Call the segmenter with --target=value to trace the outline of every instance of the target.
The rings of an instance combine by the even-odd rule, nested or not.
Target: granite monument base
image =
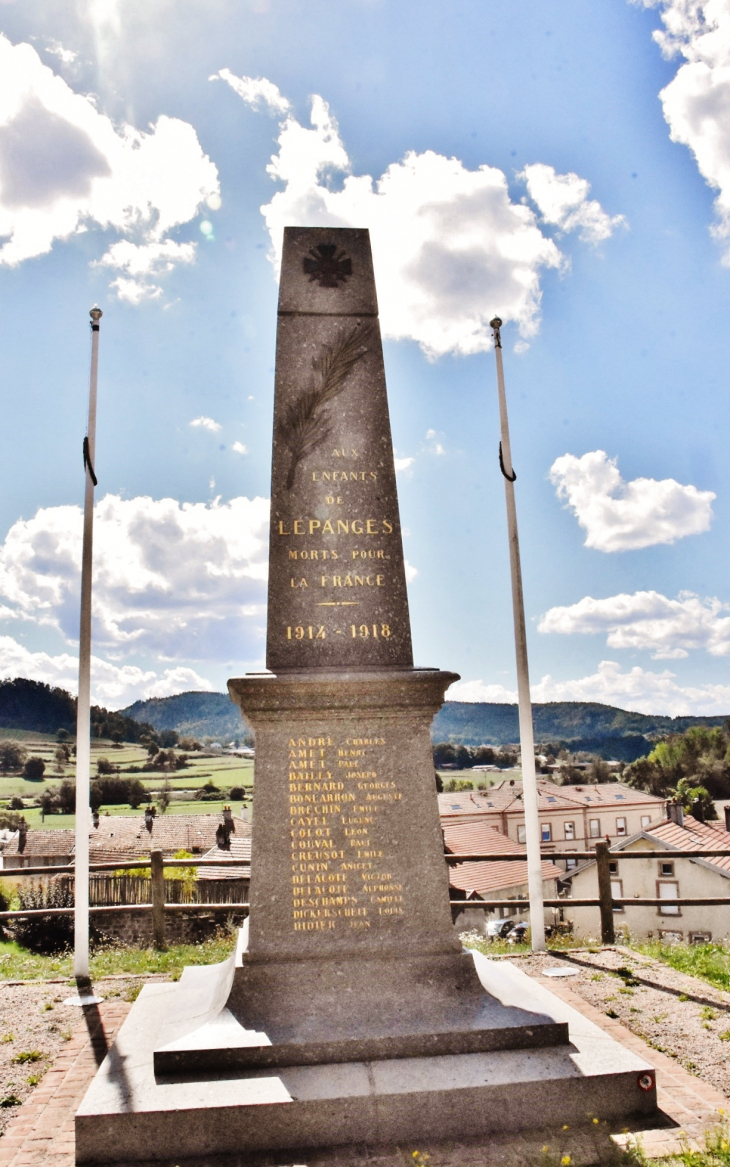
[[[567,1044],[567,1026],[543,1014],[503,1005],[483,990],[469,953],[395,959],[319,960],[245,964],[245,950],[200,980],[200,1000],[191,1002],[184,1035],[154,1050],[154,1070],[158,1076],[254,1067],[312,1065],[465,1053]]]
[[[144,989],[88,1091],[75,1119],[78,1164],[132,1162],[295,1148],[459,1138],[500,1131],[516,1132],[540,1127],[585,1122],[589,1115],[612,1121],[656,1113],[655,1075],[652,1067],[512,965],[489,961],[477,953],[473,958],[483,989],[504,1008],[528,1011],[569,1028],[570,1044],[537,1048],[252,1069],[201,1071],[180,1075],[155,1074],[154,1050],[172,1045],[205,1011],[221,968],[187,968],[179,984],[151,984]],[[408,982],[403,977],[403,998],[408,996]]]

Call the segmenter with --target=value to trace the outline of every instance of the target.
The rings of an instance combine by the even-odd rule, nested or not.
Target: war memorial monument
[[[367,230],[293,227],[285,231],[279,301],[272,476],[267,672],[229,681],[229,691],[255,730],[256,762],[250,912],[235,954],[221,966],[187,968],[179,982],[145,986],[79,1109],[76,1120],[77,1162],[183,1161],[250,1152],[456,1138],[586,1121],[588,1113],[612,1120],[656,1112],[653,1069],[519,970],[464,951],[453,926],[434,780],[429,726],[456,674],[413,666],[402,544],[374,276]]]

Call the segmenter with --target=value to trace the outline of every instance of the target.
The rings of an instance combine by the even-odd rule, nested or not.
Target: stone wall
[[[92,910],[91,919],[93,940],[97,943],[114,943],[144,948],[152,946],[152,912],[119,911],[98,913]],[[166,913],[165,935],[167,944],[195,944],[211,938],[219,929],[242,926],[245,913],[237,912],[174,911]]]

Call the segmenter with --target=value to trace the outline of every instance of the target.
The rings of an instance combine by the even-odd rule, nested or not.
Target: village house
[[[611,846],[610,863],[612,893],[615,898],[655,898],[660,899],[730,897],[730,833],[716,824],[703,823],[683,813],[680,807],[672,806],[671,811],[676,820],[664,819]],[[636,937],[694,943],[724,940],[730,936],[730,906],[677,905],[669,902],[656,907],[627,904],[613,909],[616,931],[623,927]],[[576,937],[585,938],[600,935],[599,908],[571,908],[567,898],[564,915],[571,920]],[[590,861],[579,866],[570,877],[573,899],[596,898],[598,893],[596,862]],[[682,852],[699,849],[728,850],[728,856],[701,858],[683,857]],[[671,859],[652,858],[652,851],[672,851]],[[628,852],[646,853],[646,859],[621,858]]]
[[[164,858],[170,858],[182,850],[199,857],[212,850],[221,855],[217,836],[222,823],[221,816],[216,814],[170,815],[140,815],[119,816],[102,814],[90,831],[90,863],[98,863],[148,858],[152,849],[161,849]],[[48,866],[72,865],[75,846],[75,831],[67,829],[29,829],[14,833],[2,852],[2,869]],[[233,815],[234,832],[230,839],[251,838],[251,824]]]
[[[485,931],[487,921],[496,918],[522,917],[528,910],[528,883],[527,864],[525,860],[470,862],[449,864],[450,899],[464,899],[465,907],[452,909],[457,931]],[[496,854],[508,856],[526,856],[525,847],[516,843],[482,820],[444,826],[443,830],[445,851],[454,854]],[[551,899],[557,898],[557,880],[564,874],[553,862],[545,861],[542,865],[544,898]],[[469,909],[468,904],[477,900],[504,900],[504,906],[490,910],[479,908]],[[553,923],[557,916],[552,909],[546,909],[546,923]]]
[[[543,853],[591,850],[599,839],[615,840],[629,837],[664,815],[664,799],[616,782],[611,783],[559,786],[547,780],[538,780],[539,813]],[[522,783],[514,780],[504,780],[486,789],[438,794],[442,828],[463,822],[483,821],[519,844],[526,841]],[[565,871],[577,868],[578,860],[556,861]]]

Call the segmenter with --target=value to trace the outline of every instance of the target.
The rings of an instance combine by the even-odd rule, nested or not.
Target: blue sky
[[[262,667],[278,249],[284,224],[368,226],[373,243],[405,539],[416,663],[458,671],[461,699],[513,700],[515,687],[508,566],[490,317],[502,315],[535,700],[597,700],[650,713],[730,713],[730,586],[727,579],[730,240],[730,0],[562,0],[455,0],[164,0],[145,6],[126,0],[0,0],[0,393],[0,677],[23,675],[75,688],[89,306],[101,305],[93,693],[109,707],[192,688],[224,689],[227,677]]]

